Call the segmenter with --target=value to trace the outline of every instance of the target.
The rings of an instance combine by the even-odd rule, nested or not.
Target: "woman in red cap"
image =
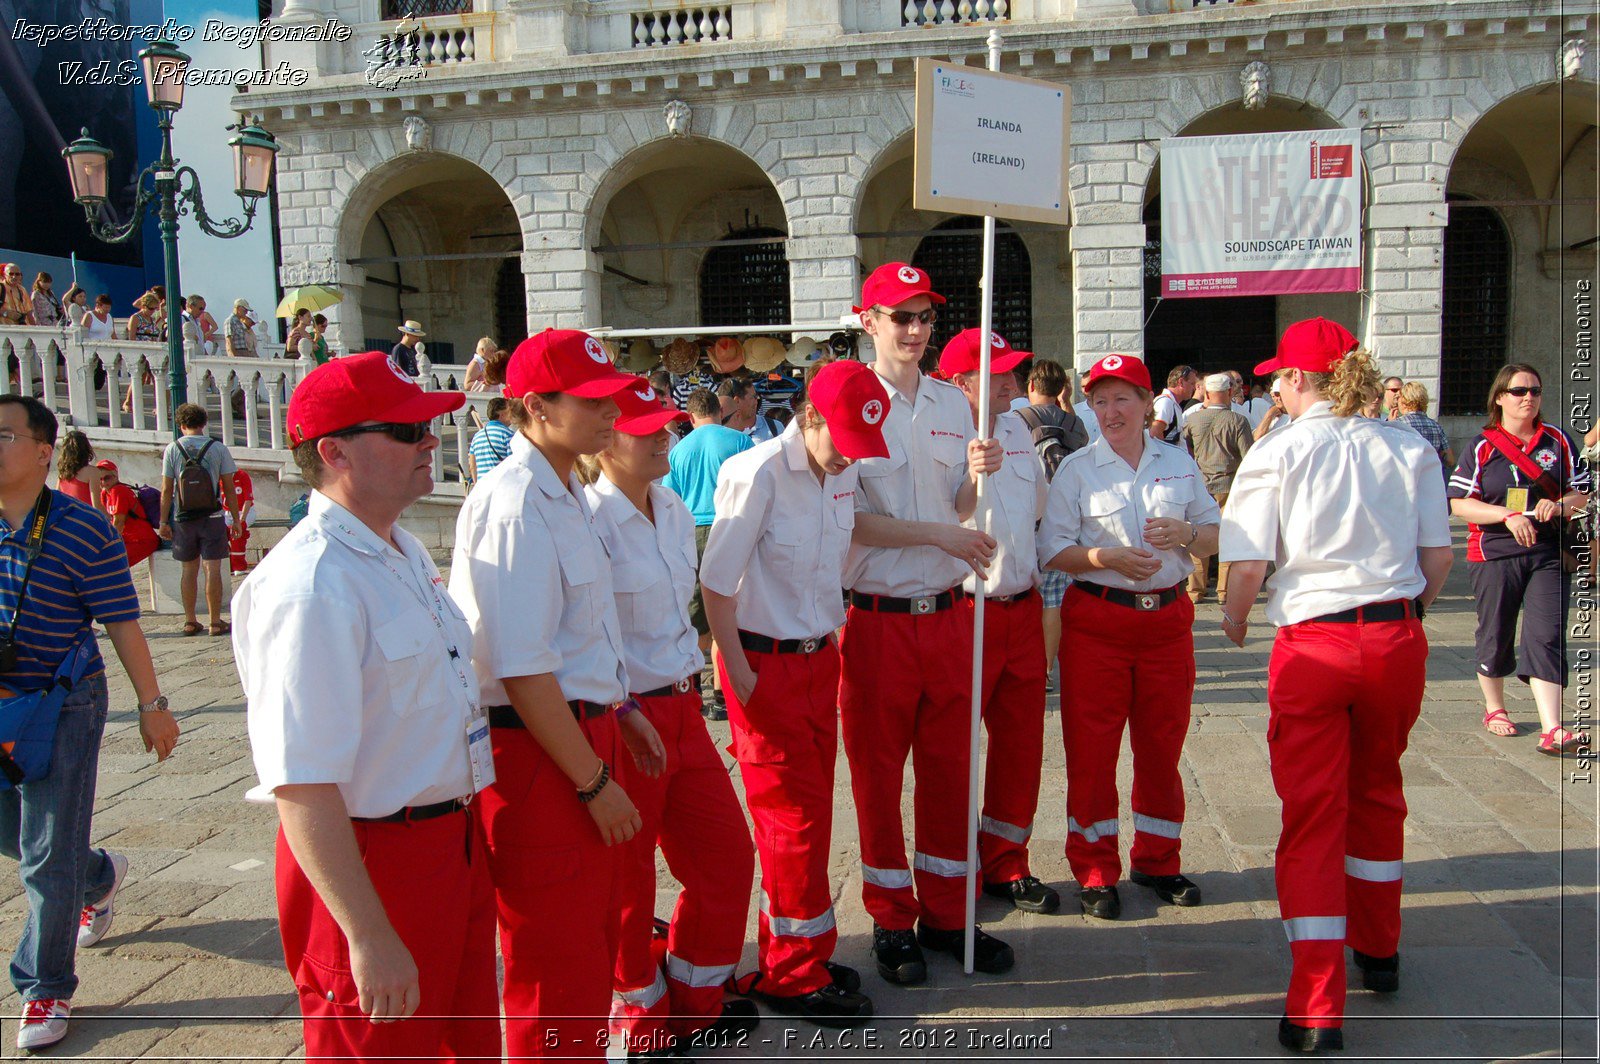
[[[1071,666],[1062,658],[1062,713],[1068,781],[1068,828],[1066,855],[1079,885],[1082,911],[1101,919],[1120,916],[1116,766],[1125,727],[1133,754],[1134,774],[1131,802],[1135,835],[1129,855],[1132,881],[1181,906],[1200,905],[1200,888],[1181,873],[1180,840],[1186,802],[1177,765],[1189,724],[1195,675],[1192,627],[1195,608],[1184,591],[1195,558],[1206,558],[1217,550],[1219,509],[1205,488],[1203,475],[1186,450],[1148,436],[1153,407],[1149,370],[1140,358],[1111,354],[1092,366],[1085,389],[1102,433],[1090,446],[1073,453],[1057,468],[1038,535],[1039,555],[1046,567],[1070,573],[1075,578],[1063,602],[1063,646],[1073,650]]]
[[[1358,416],[1382,388],[1372,359],[1346,329],[1318,317],[1287,328],[1275,358],[1255,367],[1257,376],[1276,375],[1283,406],[1294,421],[1255,443],[1235,475],[1222,528],[1221,559],[1232,565],[1223,632],[1243,647],[1251,610],[1271,561],[1277,567],[1268,588],[1266,615],[1278,628],[1268,675],[1268,742],[1274,783],[1282,802],[1282,830],[1276,854],[1276,889],[1294,964],[1278,1040],[1288,1049],[1307,1052],[1341,1048],[1346,981],[1343,950],[1349,944],[1368,990],[1396,991],[1405,806],[1399,762],[1422,702],[1428,646],[1420,618],[1441,588],[1452,561],[1438,457],[1422,437],[1407,428]]]
[[[596,456],[599,472],[585,490],[598,533],[610,559],[631,698],[617,713],[648,719],[661,742],[652,745],[630,744],[633,756],[618,773],[639,811],[643,828],[622,854],[624,892],[612,1018],[632,1053],[667,1051],[684,1042],[693,1048],[757,1023],[757,1013],[749,1001],[723,1001],[723,985],[734,973],[743,945],[753,871],[752,841],[734,789],[701,715],[700,673],[705,663],[687,608],[695,586],[697,557],[692,514],[676,493],[656,483],[668,473],[669,424],[689,417],[669,406],[651,386],[643,382],[614,396],[620,410],[609,445]],[[682,890],[660,951],[653,940],[658,842]]]
[[[144,509],[134,489],[120,482],[116,464],[110,460],[101,460],[95,464],[101,472],[101,500],[103,509],[122,538],[130,567],[135,566],[158,550],[160,540],[156,531],[149,523]]]
[[[611,443],[617,393],[644,383],[615,369],[598,339],[573,330],[547,330],[519,344],[504,370],[515,429],[511,455],[481,479],[464,504],[457,522],[450,588],[473,629],[472,661],[489,715],[497,780],[480,798],[498,904],[508,1051],[511,1059],[604,1056],[622,903],[621,847],[641,829],[640,814],[613,775],[624,747],[614,709],[626,698],[627,685],[610,563],[574,468],[579,456],[597,454]],[[622,718],[642,747],[660,743],[643,714]]]
[[[815,371],[796,416],[784,433],[730,459],[722,468],[716,494],[716,516],[701,568],[706,613],[718,645],[735,755],[740,762],[762,870],[758,941],[760,970],[754,990],[775,1009],[830,1027],[866,1022],[874,1013],[854,970],[830,963],[837,937],[828,872],[839,729],[837,700],[841,660],[832,635],[845,620],[839,589],[855,520],[858,459],[888,455],[881,427],[891,401],[875,374],[859,362],[833,362]]]

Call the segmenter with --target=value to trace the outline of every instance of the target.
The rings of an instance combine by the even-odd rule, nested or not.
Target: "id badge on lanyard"
[[[474,704],[467,725],[468,747],[473,793],[477,794],[495,782],[496,776],[493,760],[488,717],[481,706]]]

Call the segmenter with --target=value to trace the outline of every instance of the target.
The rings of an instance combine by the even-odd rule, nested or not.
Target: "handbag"
[[[1492,428],[1484,433],[1484,437],[1498,453],[1536,485],[1543,494],[1552,501],[1559,501],[1564,494],[1558,481],[1517,445],[1515,440],[1502,428]],[[1564,571],[1574,574],[1580,568],[1578,556],[1566,544],[1580,542],[1584,533],[1579,519],[1568,519],[1561,530],[1559,541]]]
[[[61,710],[70,692],[84,677],[93,658],[94,639],[88,634],[63,658],[48,688],[0,698],[0,791],[48,777],[52,760],[55,736]]]

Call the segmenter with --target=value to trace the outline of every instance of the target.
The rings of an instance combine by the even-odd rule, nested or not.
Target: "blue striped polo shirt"
[[[16,630],[17,668],[0,678],[0,684],[15,691],[37,690],[48,686],[66,653],[86,635],[92,620],[106,625],[140,618],[140,608],[121,538],[103,515],[90,506],[54,490],[43,547],[28,584]],[[17,529],[0,517],[0,640],[10,626],[27,562],[27,537],[32,521],[32,510]],[[104,669],[97,648],[88,669],[89,676]]]

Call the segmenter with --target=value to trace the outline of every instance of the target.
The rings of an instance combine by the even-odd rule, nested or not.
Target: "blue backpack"
[[[93,635],[87,635],[64,658],[49,686],[41,690],[20,693],[0,700],[0,791],[45,778],[50,772],[55,734],[61,710],[69,693],[83,678],[94,655],[95,643]]]

